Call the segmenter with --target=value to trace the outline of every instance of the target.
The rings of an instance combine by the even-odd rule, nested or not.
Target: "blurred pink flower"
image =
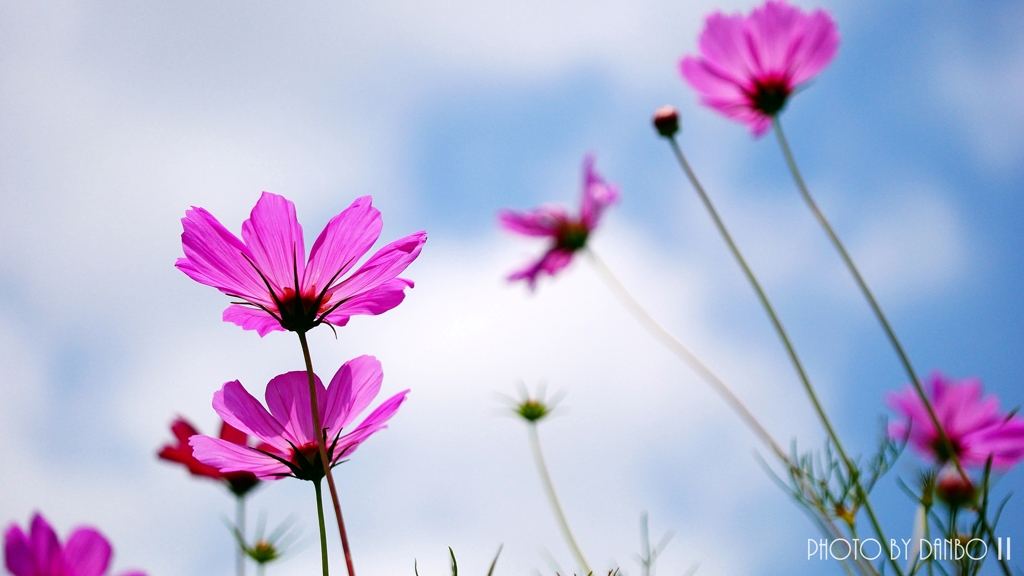
[[[265,396],[269,411],[236,381],[229,382],[214,394],[213,408],[226,422],[238,429],[261,440],[262,444],[254,448],[203,435],[192,436],[189,441],[197,459],[226,473],[247,471],[266,479],[277,479],[287,476],[316,481],[324,476],[311,416],[308,377],[306,371],[294,371],[275,377],[268,383]],[[347,362],[339,369],[326,389],[317,376],[317,397],[321,423],[327,431],[327,453],[332,467],[349,455],[367,438],[384,427],[405,399],[408,390],[398,393],[382,403],[357,426],[343,436],[342,431],[369,405],[379,392],[383,377],[381,365],[376,358],[364,355]]]
[[[171,424],[171,430],[177,440],[176,444],[165,445],[158,453],[159,458],[184,465],[192,475],[210,478],[217,481],[221,481],[237,496],[241,497],[258,485],[259,481],[251,472],[241,472],[223,473],[211,466],[198,462],[193,453],[193,448],[187,443],[190,437],[199,433],[188,421],[180,417]],[[248,446],[248,436],[225,422],[221,422],[220,439],[242,446]]]
[[[5,562],[7,570],[15,576],[105,576],[112,554],[112,548],[104,536],[94,528],[80,527],[71,534],[63,547],[53,529],[41,515],[37,513],[33,516],[29,535],[25,534],[17,524],[12,524],[7,530],[5,536]],[[128,571],[121,576],[146,576],[142,571]]]
[[[699,41],[700,56],[687,56],[680,61],[680,69],[685,80],[700,94],[702,103],[733,119],[746,124],[756,136],[762,136],[771,126],[773,117],[781,111],[794,91],[822,71],[836,55],[840,39],[835,22],[826,12],[820,9],[807,13],[780,0],[770,0],[747,17],[737,14],[730,16],[717,11],[708,16]]]
[[[419,254],[426,237],[423,231],[402,238],[380,249],[348,278],[340,280],[378,239],[382,226],[380,212],[372,207],[370,196],[359,197],[349,208],[332,218],[315,242],[306,261],[302,229],[297,220],[293,203],[281,196],[265,191],[242,226],[241,240],[226,229],[206,209],[194,207],[183,218],[182,244],[185,256],[176,262],[177,268],[196,281],[213,287],[239,300],[224,311],[223,319],[264,336],[274,330],[306,331],[322,323],[344,326],[353,314],[381,314],[402,302],[405,288],[414,286],[412,281],[397,277]]]
[[[982,398],[982,383],[975,378],[957,382],[935,371],[924,385],[936,414],[962,466],[983,467],[991,456],[994,468],[1008,469],[1024,458],[1024,418],[999,412],[999,399],[992,395]],[[918,453],[931,458],[940,464],[948,462],[951,458],[916,390],[908,385],[902,392],[887,394],[887,404],[906,420],[890,423],[888,431],[891,438],[897,439],[907,436],[909,429],[909,442]]]
[[[525,279],[532,291],[535,287],[538,275],[545,273],[552,276],[567,266],[571,261],[575,252],[585,247],[590,234],[598,224],[604,209],[618,200],[619,192],[617,187],[606,183],[594,167],[594,155],[587,155],[583,163],[583,189],[579,217],[570,216],[566,208],[557,204],[545,204],[532,210],[524,212],[505,209],[499,212],[498,219],[501,226],[510,231],[527,236],[547,237],[552,240],[551,246],[539,260],[512,274],[507,278],[511,281]]]

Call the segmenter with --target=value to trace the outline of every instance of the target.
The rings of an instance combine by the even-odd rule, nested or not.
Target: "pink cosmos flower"
[[[781,0],[770,0],[747,17],[737,14],[730,16],[717,11],[708,16],[699,41],[700,56],[687,56],[680,61],[680,69],[684,79],[701,95],[701,102],[724,115],[747,125],[756,136],[761,136],[770,128],[775,115],[781,111],[792,93],[823,70],[836,55],[839,43],[839,34],[835,23],[827,13],[819,9],[807,14]]]
[[[959,381],[951,380],[936,370],[924,385],[936,414],[962,466],[983,467],[991,456],[994,468],[1008,469],[1024,458],[1024,418],[999,412],[999,400],[993,395],[982,398],[982,383],[976,378]],[[950,461],[951,455],[942,441],[916,390],[908,385],[902,392],[887,394],[887,405],[907,419],[889,424],[888,432],[891,438],[906,438],[909,429],[909,441],[918,453],[931,458],[940,464]]]
[[[261,440],[262,444],[254,448],[203,435],[192,436],[189,441],[197,459],[226,473],[248,471],[263,479],[277,479],[287,476],[318,482],[325,474],[320,458],[311,416],[308,377],[306,371],[296,371],[277,376],[268,383],[265,396],[268,410],[236,381],[228,382],[214,395],[213,408],[230,425]],[[351,454],[365,440],[374,433],[384,428],[406,397],[408,389],[387,399],[359,424],[343,435],[344,431],[378,394],[383,377],[381,365],[375,357],[363,355],[346,363],[337,371],[326,390],[317,376],[316,386],[320,420],[327,432],[326,451],[332,467]]]
[[[178,443],[165,445],[158,453],[159,458],[184,465],[192,475],[224,482],[227,487],[238,497],[243,496],[258,485],[259,481],[251,472],[241,472],[223,473],[211,466],[204,464],[196,459],[193,453],[193,449],[188,443],[189,438],[199,433],[194,426],[183,418],[179,418],[171,424],[171,430]],[[248,446],[248,435],[222,421],[220,433],[220,439],[242,446]]]
[[[7,570],[15,576],[105,576],[112,554],[112,547],[103,535],[94,528],[80,527],[71,534],[66,543],[62,545],[53,529],[41,515],[36,513],[33,517],[29,534],[25,534],[17,524],[10,525],[5,534],[5,562]],[[142,571],[128,571],[120,576],[146,576]]]
[[[539,260],[512,274],[507,278],[511,281],[525,279],[531,290],[535,288],[538,275],[545,273],[552,276],[569,265],[575,252],[585,247],[590,234],[596,227],[605,208],[617,201],[619,196],[618,187],[606,183],[594,167],[594,155],[586,155],[583,164],[583,190],[579,217],[570,216],[566,208],[557,204],[545,204],[532,210],[524,212],[505,209],[498,213],[499,224],[507,230],[527,236],[549,237],[552,245]]]
[[[376,315],[395,307],[403,300],[405,288],[414,286],[412,281],[397,277],[419,254],[427,235],[422,231],[404,237],[380,249],[349,277],[341,279],[378,239],[382,226],[380,212],[372,207],[369,195],[359,198],[348,208],[330,220],[313,245],[307,261],[302,230],[297,220],[293,203],[280,195],[264,192],[248,218],[242,225],[241,240],[228,231],[206,209],[194,207],[183,218],[182,244],[185,256],[176,262],[177,268],[196,281],[213,287],[239,300],[224,310],[223,319],[249,330],[256,330],[261,337],[274,330],[306,331],[322,323],[343,327],[352,315],[363,314]]]

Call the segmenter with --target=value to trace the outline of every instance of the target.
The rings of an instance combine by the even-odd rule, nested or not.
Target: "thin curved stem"
[[[648,313],[631,294],[591,247],[587,247],[585,251],[598,273],[623,304],[648,331],[688,365],[717,393],[722,397],[744,422],[783,462],[792,468],[793,464],[771,435],[729,387],[686,346]]]
[[[918,378],[909,357],[879,304],[848,252],[828,220],[815,202],[798,168],[778,117],[773,122],[776,135],[791,174],[803,199],[837,251],[875,315],[924,405],[933,424],[951,456],[953,462],[960,473],[966,475],[952,444],[938,418],[931,403]]]
[[[323,465],[339,529],[347,569],[349,576],[355,576],[353,564],[339,499],[326,449],[326,430],[322,426],[319,413],[316,382],[307,341],[304,332],[297,332],[302,348],[308,379],[311,403],[312,423],[317,435],[317,442],[320,459]]]
[[[588,574],[592,572],[575,539],[572,534],[553,486],[541,448],[536,422],[530,422],[528,426],[531,444],[541,479],[564,536],[581,567],[583,574]]]
[[[238,576],[245,576],[246,569],[245,562],[246,555],[243,547],[245,544],[245,511],[246,505],[245,500],[245,496],[236,496],[236,528],[240,541],[236,556],[236,567]]]
[[[785,349],[811,402],[821,422],[854,481],[858,491],[858,497],[863,503],[865,511],[877,534],[882,540],[886,541],[880,524],[868,500],[867,495],[859,479],[859,470],[847,454],[824,409],[785,329],[762,287],[732,238],[707,194],[686,159],[674,136],[668,139],[676,158],[711,217],[713,221],[758,297]],[[892,564],[896,573],[900,576],[904,574],[893,559]]]
[[[319,481],[313,481],[316,497],[319,529],[322,560],[322,566],[323,576],[329,576],[328,559],[328,554],[325,523],[322,499],[322,489]]]

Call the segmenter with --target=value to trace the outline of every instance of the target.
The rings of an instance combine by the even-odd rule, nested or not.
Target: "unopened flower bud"
[[[653,118],[653,124],[660,135],[666,138],[673,138],[680,128],[678,109],[670,105],[659,107],[655,112]]]
[[[954,467],[946,467],[939,474],[936,484],[936,494],[942,501],[953,507],[965,505],[973,501],[975,494],[975,488],[969,478]]]

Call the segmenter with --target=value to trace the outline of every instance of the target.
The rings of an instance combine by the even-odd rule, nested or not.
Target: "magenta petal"
[[[609,185],[605,182],[594,166],[595,159],[592,154],[585,157],[583,172],[583,197],[581,203],[581,220],[588,231],[594,229],[598,224],[603,211],[618,200],[619,194],[617,187]]]
[[[821,10],[817,10],[804,19],[804,39],[793,58],[794,65],[790,72],[792,82],[797,85],[803,84],[824,70],[837,55],[840,41],[840,37],[835,23],[829,15]]]
[[[556,204],[545,204],[533,210],[524,212],[509,210],[501,210],[498,214],[499,225],[508,230],[525,236],[555,236],[559,227],[563,225],[569,218],[566,208]]]
[[[285,432],[280,423],[236,380],[224,384],[221,390],[215,392],[213,400],[213,408],[223,420],[235,428],[285,452],[289,447],[282,437]]]
[[[61,569],[62,561],[60,544],[56,534],[52,528],[40,514],[36,513],[33,517],[30,532],[30,544],[36,568],[39,573],[44,574],[52,573],[56,574]]]
[[[339,439],[337,449],[333,460],[336,462],[351,455],[361,443],[377,431],[386,428],[387,423],[407,397],[409,390],[405,390],[391,397],[379,406],[361,423],[352,431]]]
[[[216,467],[222,472],[250,472],[261,478],[268,479],[278,479],[290,473],[289,468],[271,456],[262,453],[255,449],[238,445],[224,440],[203,435],[195,435],[190,438],[189,443],[193,448],[193,454],[197,459],[205,464]],[[278,455],[286,459],[285,452]]]
[[[302,278],[305,265],[305,252],[302,229],[296,217],[294,204],[284,197],[264,191],[248,218],[242,225],[242,238],[250,252],[255,264],[271,284],[279,296],[284,288],[294,288],[298,278]]]
[[[11,524],[5,534],[5,564],[8,571],[15,576],[36,576],[33,558],[29,540],[19,526]]]
[[[364,355],[349,361],[342,365],[333,378],[327,390],[327,399],[324,411],[325,415],[323,425],[329,429],[331,435],[337,434],[367,408],[380,391],[383,375],[381,363],[374,356]]]
[[[573,252],[559,249],[551,249],[543,255],[541,259],[519,271],[512,274],[508,277],[509,282],[522,279],[526,279],[531,290],[535,289],[537,277],[543,273],[553,275],[566,267],[571,263],[573,256]]]
[[[108,541],[97,531],[91,528],[79,528],[71,535],[66,544],[63,553],[63,560],[67,571],[65,576],[101,576],[106,572],[112,553],[112,549]]]
[[[380,212],[372,206],[371,196],[364,196],[355,200],[351,206],[336,216],[332,218],[313,245],[303,281],[303,287],[311,289],[317,294],[337,282],[341,275],[347,273],[364,254],[369,251],[379,237],[383,225]]]
[[[352,315],[378,315],[399,305],[405,299],[405,289],[413,287],[414,283],[409,280],[401,278],[395,278],[382,284],[376,288],[362,293],[351,298],[334,309],[325,319],[330,324],[336,326],[344,326]]]
[[[707,17],[704,29],[699,37],[699,48],[708,65],[712,67],[720,74],[738,84],[746,85],[755,65],[747,43],[744,18],[740,15],[728,16],[717,11]]]
[[[266,394],[267,405],[276,420],[283,426],[286,438],[298,447],[318,439],[313,425],[308,380],[306,371],[294,371],[274,377],[267,385]],[[319,410],[323,415],[326,392],[319,378],[315,376],[315,381]]]
[[[247,330],[255,330],[261,338],[273,331],[285,331],[280,322],[269,313],[261,309],[253,308],[236,304],[232,304],[223,312],[222,317],[223,320],[237,325]]]
[[[408,267],[418,256],[426,239],[426,232],[421,231],[400,239],[385,246],[379,250],[372,256],[351,276],[340,284],[331,296],[329,301],[330,305],[355,296],[362,292],[372,289],[394,278]]]
[[[175,266],[195,281],[217,288],[225,293],[239,296],[249,301],[271,304],[265,285],[247,258],[250,252],[241,241],[226,229],[206,209],[193,207],[182,220],[182,244],[185,257],[178,260]]]

